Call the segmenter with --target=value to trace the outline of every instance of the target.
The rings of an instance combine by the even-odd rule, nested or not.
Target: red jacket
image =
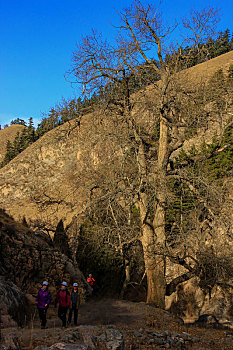
[[[95,281],[96,280],[92,277],[88,277],[87,279],[87,283],[88,282],[90,286],[93,286]]]
[[[66,289],[62,290],[61,290],[57,293],[56,297],[55,302],[56,305],[59,301],[59,305],[62,307],[69,307],[70,305],[70,294],[68,290]]]

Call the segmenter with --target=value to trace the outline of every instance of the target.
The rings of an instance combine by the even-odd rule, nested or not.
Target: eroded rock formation
[[[22,324],[30,313],[30,305],[40,286],[43,280],[48,280],[52,294],[54,295],[56,289],[60,284],[62,280],[66,280],[70,286],[75,281],[82,282],[83,278],[82,274],[77,266],[66,256],[59,251],[54,249],[52,240],[47,239],[43,239],[43,235],[37,235],[25,226],[16,222],[1,209],[0,214],[0,284],[1,306],[3,317],[3,322],[7,325],[12,325],[12,320],[16,321],[18,324]]]

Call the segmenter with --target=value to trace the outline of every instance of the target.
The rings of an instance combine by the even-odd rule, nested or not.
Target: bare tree
[[[192,115],[184,111],[185,106],[191,109],[195,104],[195,88],[185,85],[185,75],[179,75],[180,70],[187,66],[196,49],[201,49],[198,45],[213,35],[217,21],[217,11],[212,8],[198,12],[192,12],[190,18],[183,21],[183,33],[185,37],[179,45],[174,45],[172,59],[166,60],[166,55],[169,51],[166,46],[171,32],[175,30],[176,25],[168,27],[164,25],[159,10],[151,5],[142,5],[139,1],[135,1],[133,5],[119,14],[121,20],[115,45],[108,43],[94,32],[82,40],[73,55],[73,68],[70,72],[78,83],[83,84],[84,90],[89,89],[93,91],[101,86],[105,87],[115,83],[124,94],[118,97],[120,121],[127,124],[129,132],[128,144],[132,146],[135,153],[136,185],[131,187],[135,195],[140,210],[141,230],[141,237],[148,288],[147,293],[147,302],[152,302],[164,309],[165,303],[166,284],[165,275],[167,250],[166,245],[165,218],[167,202],[167,178],[173,174],[168,170],[173,152],[182,147],[185,138],[183,130],[192,124]],[[157,93],[152,97],[144,90],[136,98],[130,95],[129,74],[139,75],[143,65],[154,72],[161,80],[153,85]],[[151,137],[151,130],[158,129],[159,124],[158,137],[156,142],[157,149],[152,158],[148,155],[155,145]],[[150,131],[146,130],[140,118],[140,113],[150,113],[149,119]],[[181,48],[184,44],[189,45],[184,56]],[[200,109],[198,114],[197,119],[201,114]]]

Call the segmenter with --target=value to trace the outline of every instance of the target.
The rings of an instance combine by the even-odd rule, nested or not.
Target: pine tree
[[[27,134],[27,129],[25,129],[27,128],[23,129],[20,135],[19,146],[19,152],[20,150],[19,154],[21,152],[28,147]]]
[[[35,128],[34,127],[33,119],[31,116],[29,119],[29,125],[27,129],[27,146],[28,146],[36,141],[37,137],[36,136]]]
[[[23,150],[21,145],[20,134],[18,131],[17,133],[14,140],[13,145],[15,156],[19,154]]]
[[[47,132],[51,130],[59,125],[59,114],[56,110],[55,108],[51,108],[48,114],[48,117],[44,117],[41,122],[40,125],[39,123],[37,129],[36,134],[36,138],[40,138],[42,136]]]
[[[15,151],[13,146],[11,142],[9,141],[11,140],[8,140],[6,146],[6,152],[5,157],[3,163],[4,165],[11,161],[15,156]]]
[[[231,50],[230,37],[230,32],[228,28],[225,32],[221,32],[215,43],[214,50],[214,57],[216,57],[220,55],[228,52]]]
[[[17,124],[26,126],[26,122],[22,119],[19,118],[15,119],[11,121],[11,125]]]
[[[233,33],[231,38],[230,45],[230,50],[233,50]]]

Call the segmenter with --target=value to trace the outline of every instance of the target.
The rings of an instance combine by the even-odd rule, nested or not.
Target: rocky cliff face
[[[58,286],[62,280],[67,280],[67,282],[71,283],[76,280],[81,281],[83,276],[77,266],[74,266],[72,261],[53,247],[53,242],[42,235],[33,232],[23,225],[16,223],[7,215],[1,211],[0,214],[0,232],[1,254],[1,259],[0,274],[6,277],[14,283],[21,289],[30,294],[35,293],[39,284],[40,285],[43,280],[49,280],[50,284],[54,286]]]
[[[30,313],[30,301],[34,301],[32,297],[36,295],[43,280],[48,280],[53,295],[60,284],[62,280],[66,280],[70,286],[75,280],[82,283],[83,277],[78,267],[64,255],[54,248],[52,240],[46,237],[41,233],[36,234],[23,225],[16,222],[1,210],[0,213],[0,272],[0,305],[2,312],[5,316],[3,321],[8,324],[12,323],[11,318],[20,324],[23,322],[25,317]]]
[[[28,148],[2,169],[1,174],[1,206],[6,209],[8,213],[21,220],[24,216],[27,220],[41,220],[56,225],[59,219],[66,217],[68,221],[76,212],[81,209],[77,199],[82,198],[79,190],[74,184],[71,178],[77,168],[78,138],[77,129],[70,133],[70,125],[67,124],[48,133],[34,144]]]
[[[72,222],[74,217],[80,217],[84,214],[89,203],[92,188],[96,186],[99,181],[106,181],[111,177],[109,165],[114,163],[120,156],[119,147],[113,137],[102,137],[105,135],[109,121],[101,116],[85,115],[81,121],[81,126],[77,125],[77,120],[65,124],[49,132],[15,158],[0,171],[0,185],[1,207],[16,219],[21,220],[25,217],[28,222],[37,221],[46,223],[47,226],[54,229],[60,220],[62,219],[66,225]]]

